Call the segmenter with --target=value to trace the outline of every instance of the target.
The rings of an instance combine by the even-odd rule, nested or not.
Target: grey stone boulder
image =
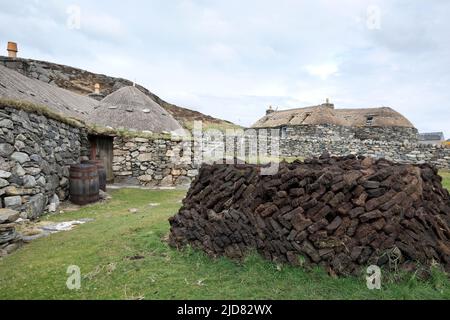
[[[6,179],[10,178],[12,174],[10,172],[2,170],[0,170],[0,178],[5,179]]]
[[[173,186],[173,176],[169,175],[165,177],[164,177],[159,184],[160,186],[164,187],[168,187]]]
[[[188,170],[187,176],[190,177],[195,177],[199,174],[199,170],[194,169],[192,170]]]
[[[0,156],[3,157],[9,157],[14,151],[14,147],[12,145],[5,143],[0,143]]]
[[[23,177],[23,181],[25,189],[26,188],[34,188],[37,184],[37,183],[34,177],[29,175],[27,175]]]
[[[42,170],[40,168],[34,167],[27,167],[25,170],[27,174],[28,174],[32,176],[36,176],[40,174]]]
[[[28,154],[21,152],[15,152],[11,155],[11,159],[16,161],[22,164],[26,162],[30,161]]]
[[[49,202],[49,206],[48,211],[52,213],[56,212],[59,207],[60,203],[60,201],[59,197],[55,194],[50,198]]]
[[[13,170],[13,172],[16,176],[20,177],[23,177],[26,173],[25,171],[20,164],[17,164]]]
[[[36,180],[38,186],[39,185],[41,187],[45,187],[46,183],[46,181],[45,177],[42,176],[40,177]]]
[[[29,189],[21,187],[17,187],[12,185],[5,188],[5,191],[8,196],[20,196],[33,194],[33,189]]]
[[[26,205],[26,207],[25,211],[28,219],[35,219],[42,215],[45,209],[47,202],[47,197],[42,194],[38,194],[36,195],[31,197],[29,201]]]
[[[46,191],[52,191],[56,190],[59,186],[59,177],[56,175],[52,175],[47,177],[47,182],[45,187]]]
[[[1,188],[5,187],[9,185],[9,182],[7,180],[0,178],[0,188]]]
[[[69,181],[66,177],[62,177],[59,183],[59,186],[64,187],[68,186],[69,185]]]
[[[22,201],[21,196],[14,196],[10,197],[5,197],[4,199],[5,207],[8,208],[15,209],[19,208],[22,204]]]
[[[0,209],[0,224],[16,222],[15,221],[19,218],[20,214],[20,213],[14,210],[10,209]]]
[[[42,161],[42,157],[36,154],[32,154],[30,157],[31,161],[38,162],[38,163]]]
[[[17,141],[16,141],[14,145],[15,149],[19,151],[25,148],[26,146],[24,142],[19,140]]]
[[[192,182],[190,178],[185,176],[182,176],[178,177],[176,181],[176,185],[183,186],[189,186],[191,183]]]
[[[2,128],[13,129],[14,127],[14,126],[13,122],[9,119],[4,119],[0,121],[0,128]]]
[[[5,130],[3,130],[3,134],[1,135],[0,136],[0,143],[6,143],[11,145],[14,144],[14,134],[10,131],[5,132]]]
[[[0,244],[3,244],[8,243],[16,239],[17,238],[17,234],[15,230],[15,228],[4,225],[9,227],[5,228],[0,225]]]

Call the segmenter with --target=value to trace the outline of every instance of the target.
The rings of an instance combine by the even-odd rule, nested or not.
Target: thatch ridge
[[[401,114],[389,107],[348,109],[335,109],[329,105],[320,105],[316,106],[276,111],[267,115],[262,118],[251,127],[256,128],[266,128],[299,125],[319,125],[328,124],[355,127],[367,126],[368,117],[372,117],[370,126],[383,127],[403,127],[414,128],[413,124]]]
[[[43,82],[38,80],[29,78],[23,75],[18,72],[0,65],[0,98],[26,102],[37,105],[45,105],[53,111],[71,117],[87,120],[89,113],[100,103],[95,100]]]
[[[149,97],[143,93],[136,87],[128,86],[120,89],[114,92],[103,99],[98,107],[91,113],[91,121],[100,124],[118,129],[122,128],[141,131],[150,131],[155,133],[168,132],[182,130],[182,126],[163,108]]]

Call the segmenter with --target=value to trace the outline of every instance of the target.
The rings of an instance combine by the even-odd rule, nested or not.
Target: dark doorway
[[[113,182],[114,178],[112,166],[113,160],[113,137],[105,136],[89,136],[89,139],[91,147],[91,151],[90,155],[91,159],[99,159],[103,160],[106,169],[107,175],[107,182]]]

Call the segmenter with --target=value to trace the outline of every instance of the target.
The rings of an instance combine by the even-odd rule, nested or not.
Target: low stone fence
[[[78,163],[81,156],[87,156],[89,146],[87,136],[87,130],[82,126],[66,123],[61,119],[51,118],[38,110],[34,111],[20,109],[18,103],[16,106],[0,103],[0,208],[14,209],[21,212],[21,217],[31,219],[39,217],[51,203],[50,209],[54,209],[60,200],[64,200],[68,197],[69,177],[69,169],[71,164]]]
[[[409,163],[416,164],[429,163],[441,169],[450,169],[450,148],[444,146],[430,145],[426,145],[418,143],[400,142],[392,142],[380,140],[363,140],[351,139],[346,141],[326,139],[318,137],[306,137],[291,139],[280,139],[280,155],[288,157],[315,157],[320,156],[325,150],[335,156],[344,156],[350,154],[369,156],[377,158],[383,158],[400,163]]]
[[[147,186],[158,186],[189,185],[193,179],[198,173],[198,167],[192,159],[191,154],[183,155],[183,143],[180,139],[162,138],[124,137],[115,137],[113,149],[114,156],[113,161],[113,169],[115,182],[129,184],[139,184]]]
[[[384,132],[384,139],[375,139],[374,133],[382,129],[375,127],[373,132],[365,128],[360,128],[356,131],[343,127],[338,129],[333,126],[326,125],[292,129],[284,136],[282,130],[246,130],[237,138],[221,135],[214,138],[205,133],[199,138],[187,141],[168,137],[155,138],[131,137],[114,137],[114,150],[113,169],[116,182],[154,186],[188,185],[198,173],[199,166],[207,160],[211,163],[215,160],[220,163],[223,158],[235,157],[252,161],[256,161],[258,153],[261,159],[272,159],[276,156],[285,157],[298,157],[307,158],[318,157],[326,151],[334,156],[346,156],[350,154],[382,158],[395,162],[416,164],[429,163],[439,168],[450,169],[450,148],[442,146],[419,144],[415,138],[415,129],[407,128],[390,128],[393,139],[388,139],[388,133]],[[259,138],[256,143],[252,137],[259,134]],[[273,148],[279,148],[278,153],[274,152]],[[245,150],[245,155],[240,154],[240,150]],[[268,152],[261,154],[262,149]]]
[[[428,163],[444,169],[450,169],[450,147],[442,145],[425,145],[418,142],[416,129],[412,128],[392,127],[385,128],[381,127],[360,127],[354,128],[332,125],[298,125],[279,129],[279,134],[270,139],[278,139],[280,155],[286,157],[300,157],[307,158],[320,156],[325,151],[335,156],[345,156],[351,154],[382,158],[401,163],[411,163],[415,164]]]

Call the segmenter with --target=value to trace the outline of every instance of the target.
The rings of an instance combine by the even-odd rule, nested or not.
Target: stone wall
[[[419,144],[417,137],[417,130],[413,128],[403,128],[395,127],[391,128],[371,127],[365,127],[355,128],[330,125],[320,125],[316,126],[303,126],[287,127],[284,134],[282,128],[280,131],[280,138],[279,142],[281,155],[289,157],[309,157],[320,156],[324,151],[328,151],[331,155],[340,156],[351,154],[370,156],[377,158],[385,158],[396,162],[405,163],[419,163],[428,162],[440,168],[446,168],[450,169],[450,148],[442,146]]]
[[[0,106],[0,208],[7,208],[21,211],[21,217],[31,219],[39,217],[46,210],[54,210],[60,200],[64,200],[68,197],[69,179],[69,169],[71,164],[79,163],[80,157],[88,155],[88,142],[86,129],[81,126],[70,125],[58,120],[36,113],[5,106]]]
[[[158,139],[150,138],[114,137],[114,148],[113,169],[116,183],[139,184],[147,186],[158,186],[189,185],[192,180],[198,173],[198,167],[194,163],[190,153],[183,155],[183,143],[187,143],[178,139],[162,138]]]
[[[432,145],[419,144],[417,140],[417,131],[413,128],[352,128],[327,125],[321,126],[306,126],[290,127],[283,133],[281,129],[276,136],[270,136],[271,132],[267,131],[269,139],[259,141],[259,147],[268,150],[267,159],[273,158],[272,148],[278,144],[271,145],[274,138],[278,140],[280,157],[302,157],[307,158],[320,156],[325,150],[334,156],[345,156],[351,154],[382,158],[401,163],[413,163],[418,164],[426,162],[435,165],[440,168],[450,169],[450,148]],[[225,148],[226,143],[230,141],[227,137],[220,135],[215,139],[205,133],[202,138],[201,158],[198,143],[189,142],[166,138],[135,138],[115,137],[114,142],[114,150],[113,169],[116,183],[137,184],[148,186],[161,186],[184,185],[189,184],[198,173],[199,163],[209,160],[209,163],[216,161],[220,163],[224,157],[228,158],[233,157],[243,158],[239,152],[240,146],[235,138],[235,149]],[[244,135],[246,158],[249,154],[251,143],[249,137],[254,130],[250,130]],[[177,157],[185,147],[193,153]],[[251,161],[256,161],[254,152],[250,157]]]

